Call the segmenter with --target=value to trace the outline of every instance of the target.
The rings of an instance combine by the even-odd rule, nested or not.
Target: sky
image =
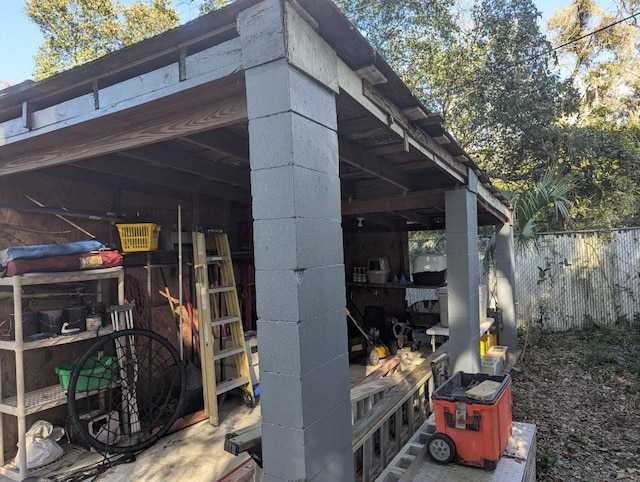
[[[34,67],[33,59],[37,53],[38,48],[42,41],[42,37],[36,25],[30,21],[24,12],[24,5],[23,0],[0,0],[0,82],[4,81],[14,85],[31,78],[31,73]],[[197,6],[200,2],[196,0],[174,0],[174,6],[179,12],[183,23],[197,16]],[[536,5],[543,15],[543,19],[550,17],[555,11],[568,5],[571,0],[536,0]]]

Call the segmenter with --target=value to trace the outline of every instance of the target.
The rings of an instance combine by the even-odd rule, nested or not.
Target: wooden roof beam
[[[187,153],[164,145],[155,144],[122,152],[121,151],[120,155],[142,160],[155,165],[165,167],[200,176],[241,187],[246,189],[250,184],[250,176],[247,170],[224,165],[222,163],[203,158],[196,155]]]
[[[86,160],[76,165],[77,167],[87,169],[105,174],[114,174],[118,176],[171,188],[178,186],[182,189],[203,194],[212,195],[250,205],[251,199],[250,192],[237,188],[189,174],[180,174],[173,170],[162,168],[153,169],[151,165],[146,169],[141,169],[139,165],[132,164],[130,160],[116,156],[102,156],[97,158]]]
[[[234,135],[226,131],[218,129],[188,136],[183,138],[183,140],[208,150],[214,151],[235,159],[248,162],[249,160],[249,149],[248,140],[242,138]]]
[[[427,191],[413,192],[406,195],[398,195],[369,200],[354,200],[350,202],[343,202],[342,207],[342,215],[357,215],[375,213],[381,213],[399,211],[405,211],[428,208],[432,208],[438,205],[444,205],[444,194],[447,190],[441,189]]]
[[[138,108],[124,115],[93,119],[83,125],[83,131],[92,134],[83,136],[78,135],[71,139],[63,140],[58,132],[51,132],[47,135],[38,136],[37,141],[47,142],[38,150],[20,150],[19,142],[9,146],[0,146],[0,176],[34,170],[125,150],[174,138],[247,120],[246,99],[242,96],[233,96],[216,102],[213,106],[203,99],[200,107],[191,104],[199,88],[188,100],[176,101],[172,103],[155,102],[151,108]]]
[[[414,211],[397,211],[393,213],[401,217],[410,222],[428,227],[429,227],[433,224],[431,216],[428,216],[418,212]]]
[[[63,179],[67,180],[71,180],[85,184],[92,184],[117,190],[121,190],[149,194],[187,202],[191,202],[193,197],[191,192],[188,189],[174,186],[170,187],[152,184],[122,177],[112,174],[100,173],[85,169],[80,169],[71,165],[59,165],[42,171],[43,173]]]
[[[339,155],[341,161],[386,181],[407,191],[413,190],[416,185],[415,178],[404,172],[396,168],[389,163],[381,159],[369,154],[364,150],[352,144],[345,141],[339,141]]]

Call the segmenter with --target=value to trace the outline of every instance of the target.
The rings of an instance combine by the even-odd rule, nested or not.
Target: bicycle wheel
[[[176,349],[165,338],[148,330],[136,329],[127,329],[114,332],[101,338],[88,349],[75,365],[70,377],[67,396],[69,421],[73,430],[85,444],[103,453],[129,453],[146,449],[167,433],[175,421],[181,416],[186,398],[186,379],[185,368]]]

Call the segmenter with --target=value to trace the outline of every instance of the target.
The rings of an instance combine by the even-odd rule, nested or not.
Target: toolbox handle
[[[481,430],[480,429],[480,411],[474,411],[473,416],[473,420],[471,424],[466,424],[465,430],[477,431]],[[451,413],[448,408],[444,407],[444,413],[447,427],[452,428],[456,428],[456,422],[455,418]]]

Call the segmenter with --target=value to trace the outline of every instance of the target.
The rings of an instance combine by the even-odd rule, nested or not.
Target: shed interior
[[[181,211],[187,286],[191,286],[189,243],[193,226],[220,228],[229,234],[243,307],[245,331],[255,329],[251,177],[244,73],[233,69],[218,79],[165,95],[154,94],[167,86],[167,71],[181,82],[190,82],[182,68],[185,58],[210,55],[211,49],[226,48],[238,40],[236,13],[256,1],[239,1],[232,6],[161,35],[39,83],[25,82],[0,92],[0,203],[0,249],[13,246],[64,243],[93,237],[120,247],[115,223],[153,222],[161,225],[158,251],[123,255],[129,292],[148,315],[144,323],[178,346],[175,317],[162,293],[166,285],[174,298],[178,291],[177,260],[178,205]],[[369,258],[387,256],[391,265],[391,278],[409,274],[408,232],[445,228],[445,191],[468,188],[470,170],[479,178],[478,225],[500,224],[508,220],[507,202],[443,127],[442,118],[427,111],[359,34],[350,30],[348,42],[345,38],[346,19],[328,2],[299,1],[312,17],[322,19],[316,29],[362,81],[360,94],[343,89],[336,95],[345,273],[349,295],[363,311],[366,304],[383,304],[391,317],[406,319],[404,289],[397,286],[377,287],[355,286],[351,281],[354,267],[365,266]],[[27,390],[56,380],[53,368],[66,358],[80,354],[83,344],[70,350],[53,347],[32,352],[25,367]],[[4,416],[4,445],[7,458],[14,453],[17,431],[14,418]],[[12,354],[2,350],[3,397],[12,395]],[[65,407],[55,407],[43,416],[57,424],[65,423]],[[0,320],[8,320],[13,306],[7,296],[0,304]],[[118,107],[98,115],[85,114],[85,105]],[[193,355],[188,331],[185,341],[188,357]],[[36,413],[28,417],[27,426],[42,415]],[[42,309],[42,301],[34,300],[31,308]],[[136,94],[127,97],[127,88]]]

